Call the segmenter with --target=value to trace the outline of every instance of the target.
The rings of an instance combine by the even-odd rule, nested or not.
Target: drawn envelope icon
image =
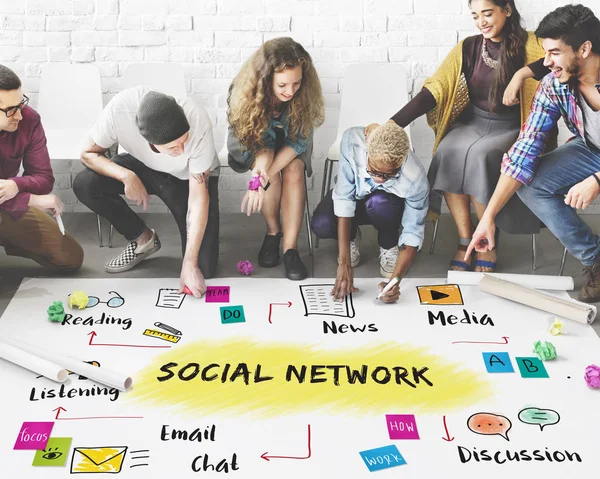
[[[73,451],[73,455],[71,465],[71,474],[84,473],[120,473],[128,447],[76,447]]]

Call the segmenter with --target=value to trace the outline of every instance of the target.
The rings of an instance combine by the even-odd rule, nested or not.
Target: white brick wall
[[[94,62],[101,70],[103,90],[107,102],[122,86],[121,76],[127,65],[133,62],[177,62],[183,64],[187,78],[188,92],[206,107],[214,123],[217,149],[224,143],[226,98],[227,88],[240,65],[263,41],[279,36],[290,35],[305,46],[313,57],[322,80],[327,109],[327,120],[315,135],[315,173],[310,203],[316,205],[322,179],[322,164],[328,148],[335,138],[340,101],[339,82],[348,64],[359,62],[400,62],[407,68],[411,93],[416,92],[459,38],[475,33],[467,0],[94,0],[0,0],[0,62],[14,69],[23,79],[25,90],[35,104],[41,72],[47,62]],[[237,211],[245,178],[225,170],[221,183],[221,211]],[[530,30],[552,9],[569,2],[565,0],[516,0]],[[76,201],[70,189],[72,175],[81,169],[79,164],[64,162],[54,162],[59,192],[71,210],[84,210]],[[433,135],[422,117],[412,127],[412,140],[419,156],[425,165],[430,163]],[[585,0],[586,4],[600,16],[600,0]],[[167,211],[156,201],[152,207],[154,211]]]

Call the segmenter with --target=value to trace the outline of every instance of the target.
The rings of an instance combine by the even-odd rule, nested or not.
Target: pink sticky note
[[[41,450],[45,448],[50,437],[54,422],[24,422],[22,426],[13,449],[20,450]]]
[[[386,421],[390,439],[410,440],[415,439],[420,439],[414,415],[386,415]]]
[[[208,286],[206,292],[206,303],[229,303],[230,299],[230,286]]]

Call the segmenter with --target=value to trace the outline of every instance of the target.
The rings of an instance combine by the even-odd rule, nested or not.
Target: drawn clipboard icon
[[[76,447],[73,451],[73,455],[71,465],[71,474],[84,473],[120,473],[123,464],[127,447],[100,447],[88,448]]]

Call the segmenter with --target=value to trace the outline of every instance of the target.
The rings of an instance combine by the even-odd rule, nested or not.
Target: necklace
[[[497,69],[498,61],[493,59],[489,56],[485,40],[485,38],[482,45],[482,58],[485,64],[489,67],[493,69]]]

